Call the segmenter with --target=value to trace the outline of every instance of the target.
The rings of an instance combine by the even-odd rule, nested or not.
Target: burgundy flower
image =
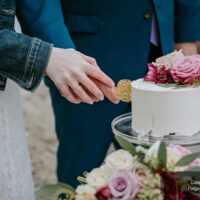
[[[154,64],[149,63],[148,66],[148,72],[144,77],[144,81],[148,81],[156,83],[158,82],[158,75],[157,68],[158,70],[157,66],[152,65]]]
[[[95,195],[98,200],[108,200],[111,196],[110,189],[108,187],[104,187],[106,188],[103,188],[97,191],[96,195]]]
[[[173,79],[169,69],[166,68],[166,66],[163,66],[157,70],[158,75],[158,79],[157,83],[165,84],[168,83],[172,83],[173,81]]]
[[[182,200],[200,200],[200,197],[194,194],[190,191],[187,190],[183,192],[182,195]]]
[[[195,80],[197,78],[200,76],[200,55],[196,55],[192,56],[186,56],[177,60],[176,61],[173,65],[171,69],[171,73],[173,78],[175,81],[176,82],[180,84],[192,84]]]
[[[163,193],[163,196],[164,200],[183,200],[182,198],[182,194],[180,190],[179,184],[175,175],[175,174],[169,172],[159,168],[155,170],[155,173],[157,173],[161,176],[163,185],[162,189]]]
[[[162,66],[155,66],[155,65],[151,63],[152,64],[148,64],[148,73],[145,75],[144,80],[145,81],[149,81],[151,82],[164,84],[168,83],[172,83],[173,81],[173,79],[169,69],[164,65]]]

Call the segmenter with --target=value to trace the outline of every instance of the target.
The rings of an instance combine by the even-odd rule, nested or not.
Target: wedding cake
[[[190,136],[200,131],[200,89],[199,85],[200,81],[200,55],[190,56],[185,56],[179,51],[157,59],[156,62],[148,65],[149,70],[147,74],[144,78],[132,82],[131,86],[132,88],[132,127],[135,132],[145,134],[151,131],[153,136],[160,137],[171,134],[175,134],[185,136]]]

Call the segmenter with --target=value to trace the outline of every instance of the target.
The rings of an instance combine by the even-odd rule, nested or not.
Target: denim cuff
[[[24,76],[23,75],[23,80],[27,80],[23,86],[21,86],[30,91],[34,91],[37,88],[41,81],[44,75],[46,70],[53,45],[52,45],[37,38],[33,38],[32,40],[30,49],[26,60]]]

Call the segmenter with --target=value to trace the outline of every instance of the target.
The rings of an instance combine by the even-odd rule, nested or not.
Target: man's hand
[[[120,102],[120,100],[116,93],[115,88],[111,88],[104,84],[98,80],[92,78],[92,80],[98,87],[108,99],[112,102],[116,104]],[[87,56],[83,54],[82,55],[84,58],[85,59],[91,64],[95,66],[100,69],[95,59],[89,56]]]
[[[108,92],[114,91],[114,82],[104,73],[97,67],[93,65],[85,59],[84,55],[74,50],[67,49],[53,48],[47,68],[46,73],[49,77],[54,83],[60,92],[62,96],[71,102],[77,104],[81,102],[86,102],[84,103],[92,104],[97,101],[104,100],[104,92],[96,85],[95,80],[102,84],[107,88]]]
[[[118,104],[120,102],[119,98],[116,93],[115,88],[109,88],[109,87],[105,85],[101,82],[97,80],[95,80],[93,79],[94,82],[103,93],[110,101],[116,104]]]
[[[187,42],[185,43],[176,43],[175,45],[175,49],[178,50],[182,49],[183,50],[183,54],[186,55],[193,55],[198,53],[198,49],[197,42]]]

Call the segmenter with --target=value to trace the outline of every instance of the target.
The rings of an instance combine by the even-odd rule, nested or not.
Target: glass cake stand
[[[126,139],[130,142],[134,144],[143,145],[150,145],[154,143],[154,142],[158,140],[162,140],[166,142],[167,144],[170,143],[178,144],[183,146],[187,146],[189,148],[193,151],[199,151],[200,149],[200,132],[197,133],[191,136],[184,136],[174,135],[169,135],[162,137],[155,137],[148,134],[145,135],[137,133],[132,130],[132,115],[131,113],[127,113],[116,118],[112,121],[112,129],[114,134],[117,135],[121,136]]]

